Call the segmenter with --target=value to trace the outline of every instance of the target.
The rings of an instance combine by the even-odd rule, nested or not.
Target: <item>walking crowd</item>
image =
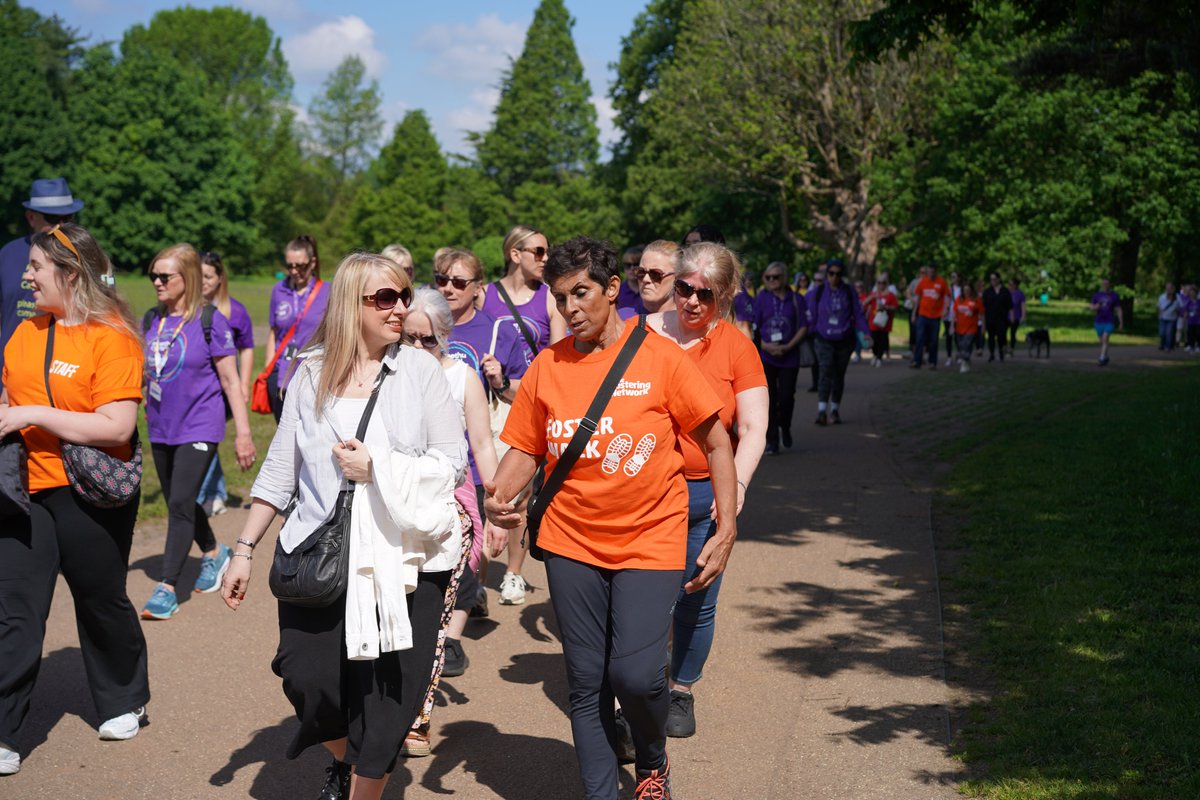
[[[737,535],[737,519],[761,458],[793,447],[792,421],[800,372],[809,370],[818,426],[840,425],[848,368],[868,351],[873,368],[890,358],[896,316],[911,315],[911,367],[937,369],[939,340],[963,373],[986,344],[990,361],[1011,356],[1027,312],[1019,281],[992,273],[982,287],[927,265],[909,285],[884,273],[854,284],[840,259],[789,280],[785,263],[768,264],[759,288],[713,225],[618,252],[605,242],[581,236],[553,247],[537,229],[517,224],[503,240],[504,274],[489,283],[479,256],[458,246],[436,251],[431,285],[416,286],[412,256],[400,244],[322,265],[314,237],[298,236],[283,247],[284,278],[270,291],[265,370],[253,374],[254,332],[246,306],[231,297],[222,257],[182,242],[162,249],[147,266],[157,303],[138,318],[116,289],[113,265],[92,234],[73,220],[84,205],[59,178],[35,181],[25,209],[31,233],[0,249],[0,324],[2,347],[3,529],[0,533],[0,775],[15,773],[57,575],[63,573],[74,600],[80,646],[102,740],[128,740],[148,723],[149,680],[143,623],[174,618],[182,572],[195,543],[202,559],[192,592],[218,593],[232,611],[270,592],[278,599],[279,645],[271,666],[299,720],[287,757],[321,745],[331,757],[319,798],[379,798],[401,758],[432,753],[437,686],[470,667],[461,639],[471,616],[488,616],[488,564],[504,557],[498,602],[519,606],[530,589],[521,574],[527,556],[544,561],[568,677],[570,720],[585,798],[617,798],[619,762],[635,764],[637,798],[670,798],[668,738],[695,736],[697,691],[713,646],[720,588]],[[145,452],[153,460],[169,515],[159,582],[138,612],[125,589]],[[238,468],[257,471],[243,528],[232,546],[218,541],[208,520],[230,502],[217,452],[231,420]],[[1178,295],[1170,284],[1158,303],[1162,348],[1200,352],[1200,302],[1192,285]],[[1105,365],[1109,336],[1123,321],[1119,298],[1105,282],[1091,301]],[[256,452],[250,413],[272,414],[278,426],[266,453]],[[279,516],[285,519],[272,548],[256,549]],[[138,439],[138,406],[144,404],[148,448]]]

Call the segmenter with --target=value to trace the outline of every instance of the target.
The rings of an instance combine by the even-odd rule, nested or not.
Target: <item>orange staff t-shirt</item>
[[[55,324],[54,349],[49,378],[55,408],[78,412],[92,412],[104,404],[124,400],[142,401],[143,355],[140,344],[132,335],[95,321],[79,325]],[[45,386],[45,355],[50,315],[40,315],[19,324],[5,349],[3,380],[11,405],[50,405]],[[62,462],[59,437],[32,425],[22,430],[29,457],[29,489],[31,493],[69,484]],[[131,446],[125,445],[102,450],[122,459],[131,457]]]
[[[698,343],[684,351],[706,379],[722,403],[719,414],[721,423],[734,439],[733,426],[737,408],[735,395],[752,388],[766,386],[765,372],[757,350],[752,341],[726,320],[720,320],[714,328]],[[686,433],[681,439],[685,465],[685,477],[690,480],[709,478],[709,463],[702,445]]]
[[[941,318],[945,312],[947,306],[946,299],[950,292],[949,286],[944,279],[939,276],[933,279],[926,277],[922,278],[917,284],[914,291],[918,299],[918,314],[923,317],[930,318]]]
[[[539,545],[547,551],[599,567],[681,571],[685,567],[688,496],[679,437],[719,412],[722,404],[705,379],[677,345],[651,331],[646,338],[614,392],[594,434],[545,513],[539,533]],[[638,319],[629,319],[619,340],[603,350],[583,354],[574,349],[574,337],[568,337],[541,352],[524,375],[500,440],[536,458],[546,456],[546,475],[552,471]]]

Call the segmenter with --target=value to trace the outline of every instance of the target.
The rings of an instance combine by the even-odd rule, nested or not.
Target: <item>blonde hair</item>
[[[402,269],[409,270],[414,269],[414,261],[409,250],[403,246],[397,243],[387,245],[381,252],[381,255],[390,258],[398,264]]]
[[[367,293],[367,284],[373,274],[382,273],[391,278],[399,289],[411,288],[411,282],[406,272],[393,260],[376,253],[356,252],[345,257],[338,266],[329,285],[329,294],[324,316],[305,350],[311,358],[321,361],[320,373],[317,385],[315,409],[319,411],[326,406],[330,398],[339,395],[349,382],[355,368],[361,334],[363,296]]]
[[[702,274],[713,290],[716,299],[719,314],[724,318],[732,307],[732,301],[740,286],[742,266],[736,254],[726,246],[713,242],[701,241],[688,246],[682,250],[677,271],[677,280],[698,273]]]
[[[179,267],[179,272],[184,280],[184,320],[189,321],[195,318],[206,302],[202,290],[202,271],[200,257],[194,247],[186,243],[180,243],[161,250],[150,262],[151,272],[156,263],[165,258],[175,259]],[[158,307],[160,315],[166,316],[166,305],[160,303]]]
[[[472,251],[464,248],[450,247],[443,247],[436,252],[434,268],[436,273],[448,274],[448,270],[456,264],[462,264],[468,269],[473,279],[482,280],[484,271],[482,262]]]
[[[113,268],[108,256],[86,229],[74,222],[65,222],[57,227],[74,248],[74,252],[49,232],[34,233],[30,243],[43,251],[56,268],[55,281],[75,313],[83,323],[95,321],[127,334],[137,341],[141,342],[141,333],[126,300],[116,289],[113,280]],[[74,281],[69,280],[71,275],[76,276]]]
[[[215,294],[211,302],[222,314],[228,320],[231,316],[231,306],[228,285],[228,278],[226,270],[220,257],[216,252],[206,251],[201,254],[201,269],[203,278],[203,266],[207,265],[213,267],[218,279],[218,286]]]
[[[540,231],[525,225],[516,225],[508,232],[503,241],[502,248],[507,276],[518,263],[510,260],[511,251],[519,247],[530,238],[536,235],[542,235]]]

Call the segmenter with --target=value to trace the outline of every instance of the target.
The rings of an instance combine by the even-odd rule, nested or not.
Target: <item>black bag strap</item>
[[[391,371],[389,366],[385,363],[381,367],[380,371],[358,425],[355,437],[358,441],[363,442],[368,427],[369,421],[377,401],[381,386],[384,380]],[[348,481],[352,488],[355,481]]]
[[[207,345],[211,346],[212,336],[213,318],[216,308],[212,303],[205,303],[201,312],[201,323],[204,337]],[[143,316],[142,321],[142,326],[143,334],[147,334],[154,320],[159,314],[159,306],[154,306],[147,310]]]
[[[49,314],[49,322],[47,334],[44,363],[44,374],[45,388],[48,400],[51,407],[55,407],[51,391],[49,377],[52,364],[55,330],[55,317]]]
[[[527,328],[524,320],[514,304],[510,296],[500,281],[495,281],[493,285],[495,286],[501,298],[507,306],[532,353],[536,355],[538,351],[536,340]]]
[[[580,421],[570,442],[557,461],[555,467],[544,483],[536,499],[528,512],[529,519],[535,522],[539,521],[569,472],[584,450],[588,441],[598,428],[599,421],[617,386],[647,334],[645,314],[641,314],[637,324],[611,367],[586,413]]]

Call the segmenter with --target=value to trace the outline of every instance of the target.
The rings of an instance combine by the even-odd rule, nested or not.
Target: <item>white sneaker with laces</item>
[[[140,707],[133,711],[108,720],[99,727],[99,739],[107,741],[114,741],[127,740],[136,736],[142,726],[146,724],[147,718],[145,707]]]
[[[16,774],[20,769],[20,756],[16,751],[11,750],[4,746],[0,746],[0,775],[9,775]]]
[[[525,602],[526,583],[521,575],[506,571],[500,585],[500,603],[506,605],[519,605]]]

